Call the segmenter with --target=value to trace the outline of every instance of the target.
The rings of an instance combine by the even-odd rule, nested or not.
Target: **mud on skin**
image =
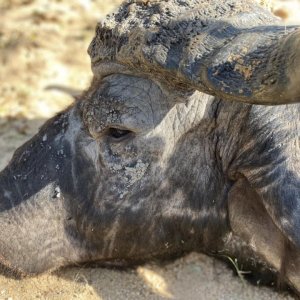
[[[0,211],[0,246],[1,262],[9,268],[21,273],[36,274],[72,264],[97,261],[135,263],[161,257],[170,257],[191,251],[199,251],[220,256],[238,257],[253,269],[262,268],[273,273],[298,293],[300,289],[299,258],[300,197],[299,168],[299,104],[275,106],[299,101],[297,65],[298,61],[299,28],[293,27],[284,30],[269,13],[247,1],[232,1],[221,4],[217,1],[189,1],[185,3],[173,0],[123,4],[118,13],[96,28],[96,35],[89,48],[94,76],[91,86],[73,105],[46,123],[37,135],[17,150],[11,162],[0,174],[1,200]],[[186,36],[181,41],[175,36]],[[273,104],[268,107],[256,104]]]

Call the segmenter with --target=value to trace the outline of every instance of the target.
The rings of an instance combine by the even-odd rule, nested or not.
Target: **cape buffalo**
[[[155,258],[171,257],[189,251],[197,251],[239,259],[251,269],[272,273],[300,293],[300,107],[300,100],[300,29],[294,26],[281,26],[275,17],[259,6],[248,0],[161,0],[157,1],[126,1],[119,10],[97,26],[95,36],[89,48],[94,78],[90,87],[73,105],[47,122],[33,138],[17,150],[9,164],[0,174],[1,199],[0,212],[0,259],[2,264],[19,273],[36,274],[70,264],[94,261],[115,264],[137,263]]]

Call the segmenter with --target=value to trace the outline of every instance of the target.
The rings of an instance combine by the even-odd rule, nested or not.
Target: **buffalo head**
[[[122,264],[135,263],[158,257],[169,257],[191,250],[238,257],[255,268],[258,264],[275,273],[281,272],[284,280],[296,289],[300,289],[299,257],[300,245],[299,117],[300,107],[296,104],[288,106],[270,106],[300,101],[299,78],[299,56],[300,30],[294,27],[282,28],[269,13],[247,1],[181,1],[133,1],[126,3],[104,23],[98,25],[95,36],[89,48],[94,76],[91,86],[73,105],[46,123],[33,138],[17,150],[11,162],[2,172],[0,178],[1,195],[0,212],[0,259],[3,264],[22,273],[35,274],[70,264],[92,261]],[[270,104],[265,106],[252,104]]]

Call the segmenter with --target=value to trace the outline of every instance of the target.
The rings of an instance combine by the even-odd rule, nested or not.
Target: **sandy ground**
[[[63,89],[82,90],[88,86],[91,76],[89,61],[86,50],[91,39],[96,22],[116,6],[119,0],[102,1],[82,0],[0,0],[0,65],[0,170],[6,165],[15,149],[35,133],[40,125],[49,117],[69,104],[73,100],[68,94],[59,91]],[[293,299],[287,294],[279,294],[272,289],[261,287],[256,287],[244,282],[233,274],[223,263],[209,257],[198,254],[192,254],[165,265],[148,265],[126,270],[115,270],[99,268],[75,267],[64,269],[50,274],[19,280],[13,279],[0,274],[0,299],[122,299],[239,299]],[[261,1],[283,19],[286,24],[300,22],[300,0],[273,1]]]

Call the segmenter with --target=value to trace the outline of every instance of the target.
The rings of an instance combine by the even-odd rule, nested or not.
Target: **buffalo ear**
[[[290,244],[287,239],[273,221],[264,206],[260,195],[252,188],[247,180],[243,178],[238,180],[233,186],[229,194],[228,202],[229,218],[231,228],[234,236],[237,236],[251,248],[258,257],[262,258],[270,267],[275,269],[279,274],[279,279],[292,286],[299,294],[300,288],[300,259],[299,250]]]
[[[276,226],[268,214],[258,194],[250,186],[246,179],[240,179],[235,183],[230,192],[228,204],[229,208],[229,217],[231,228],[234,234],[240,237],[244,241],[257,253],[266,260],[274,267],[278,270],[281,268],[281,259],[283,251],[284,239],[283,235]]]

